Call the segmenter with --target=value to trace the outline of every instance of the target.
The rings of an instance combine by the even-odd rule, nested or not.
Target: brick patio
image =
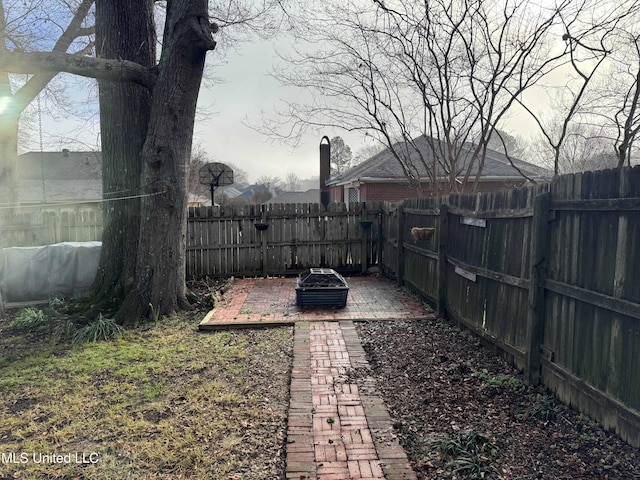
[[[346,308],[300,308],[296,305],[295,278],[240,279],[236,281],[224,297],[199,325],[203,331],[239,327],[247,328],[289,324],[295,325],[286,450],[286,478],[293,480],[416,480],[415,475],[402,448],[393,433],[393,425],[370,372],[366,357],[354,325],[353,320],[382,320],[435,318],[416,297],[407,293],[388,280],[374,277],[347,277],[350,290]]]
[[[346,307],[333,309],[321,308],[301,308],[296,306],[295,278],[249,278],[237,280],[224,297],[199,325],[202,330],[236,327],[250,327],[291,324],[302,321],[398,319],[410,319],[433,318],[432,314],[428,313],[423,304],[413,296],[405,292],[389,280],[375,277],[350,277],[346,279],[350,288]]]

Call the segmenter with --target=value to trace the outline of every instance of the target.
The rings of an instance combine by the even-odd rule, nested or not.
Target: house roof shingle
[[[328,185],[345,184],[360,180],[397,180],[407,178],[400,162],[394,156],[391,149],[387,148],[367,160],[335,177],[329,178]],[[521,179],[522,175],[511,164],[505,154],[489,149],[487,149],[482,175],[485,178]],[[420,151],[428,164],[431,157],[431,146],[426,136],[422,135],[413,140],[415,147],[409,145],[405,142],[394,143],[394,148],[410,158],[411,162],[416,168],[421,178],[428,178],[428,173],[416,149]],[[545,169],[512,157],[511,162],[529,178],[542,178],[548,173]],[[463,148],[463,164],[467,165],[471,158],[471,147]],[[478,161],[472,167],[471,175],[477,174],[478,168]],[[438,176],[444,176],[444,172],[439,165]]]
[[[18,156],[16,169],[18,188],[18,200],[21,204],[48,202],[78,202],[102,199],[102,152],[82,152],[60,151],[58,152],[29,152]]]
[[[283,203],[319,203],[320,199],[320,189],[310,189],[304,192],[285,192],[276,197],[271,199],[266,202],[266,204]]]

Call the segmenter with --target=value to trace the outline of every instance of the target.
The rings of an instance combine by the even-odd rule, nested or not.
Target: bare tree
[[[611,146],[611,142],[606,132],[601,126],[582,123],[572,121],[567,125],[563,140],[556,148],[552,147],[547,137],[542,134],[531,140],[527,148],[531,161],[548,169],[555,172],[557,167],[558,174],[572,173],[581,171],[615,167],[617,163],[615,153]],[[553,117],[543,119],[545,128],[551,131],[561,132],[566,118],[560,112]]]
[[[302,191],[306,191],[312,189],[317,189],[319,184],[319,176],[312,176],[312,177],[305,179],[300,180],[300,188]]]
[[[283,182],[281,178],[277,176],[274,176],[266,174],[261,174],[256,180],[256,185],[265,185],[271,188],[279,188],[283,186]]]
[[[330,139],[331,169],[331,175],[339,175],[351,167],[352,163],[352,153],[351,149],[339,135]]]
[[[617,157],[617,166],[631,165],[631,158],[635,143],[640,131],[640,30],[637,26],[640,18],[621,28],[615,40],[615,48],[611,55],[612,59],[611,63],[602,76],[587,105],[589,112],[611,130],[611,141]]]
[[[295,192],[300,190],[301,186],[301,180],[299,176],[293,172],[289,172],[285,178],[284,183],[284,188],[286,191]]]
[[[375,155],[379,153],[385,149],[385,145],[378,143],[363,146],[358,149],[353,156],[352,165],[357,165],[369,159]]]
[[[530,106],[522,104],[535,120],[553,153],[553,167],[555,175],[567,171],[596,166],[610,166],[610,154],[596,150],[580,154],[581,147],[588,144],[592,147],[602,144],[602,140],[608,137],[613,123],[619,134],[613,142],[619,158],[619,167],[623,165],[633,138],[637,133],[626,115],[634,116],[638,97],[633,95],[636,77],[632,75],[632,81],[614,95],[617,99],[603,106],[602,100],[608,96],[607,91],[611,92],[610,84],[619,82],[609,75],[605,67],[613,62],[623,61],[626,65],[629,49],[625,49],[625,54],[620,54],[621,35],[629,25],[637,24],[640,5],[636,0],[618,2],[603,2],[593,7],[590,16],[584,15],[570,19],[562,16],[564,32],[562,38],[566,43],[569,54],[569,61],[564,70],[567,82],[558,93],[558,87],[546,86],[548,92],[552,92],[555,113],[550,124],[545,123],[544,116],[534,112]],[[620,111],[612,115],[614,105],[621,105]],[[587,131],[593,134],[592,138],[583,137]]]
[[[526,149],[522,138],[512,135],[500,129],[495,129],[492,135],[487,142],[487,147],[495,151],[521,159],[524,159]]]
[[[509,0],[499,3],[476,0],[436,0],[428,2],[375,0],[370,4],[343,1],[336,5],[323,4],[321,10],[308,9],[299,37],[307,42],[278,75],[285,84],[305,88],[313,93],[313,102],[305,104],[291,104],[283,113],[295,135],[311,127],[328,126],[369,133],[387,147],[402,166],[407,179],[419,185],[426,179],[436,186],[444,179],[447,191],[475,188],[482,174],[488,143],[497,128],[504,128],[517,104],[532,87],[544,84],[552,73],[568,67],[588,83],[592,66],[588,62],[600,60],[609,49],[602,46],[608,32],[637,5],[635,1],[611,2],[560,0],[550,7],[533,0]],[[269,125],[271,132],[278,131],[278,125]],[[313,49],[312,45],[321,45],[322,49]]]
[[[497,125],[504,120],[515,99],[561,63],[567,52],[562,48],[553,48],[561,18],[559,12],[576,15],[577,9],[568,1],[562,1],[555,9],[547,9],[532,1],[508,1],[500,9],[479,0],[436,1],[422,4],[408,0],[392,4],[376,0],[369,9],[354,3],[341,4],[312,14],[319,17],[317,24],[306,22],[303,37],[311,43],[324,45],[321,53],[298,52],[290,70],[279,73],[284,83],[309,89],[317,94],[313,105],[291,105],[286,113],[300,131],[309,126],[328,125],[367,132],[382,142],[403,166],[406,177],[417,183],[426,178],[436,185],[441,178],[446,179],[449,191],[458,190],[472,180],[472,172],[477,172],[476,181],[482,170],[488,141]],[[429,144],[428,152],[415,140],[424,137]],[[329,30],[322,28],[327,22],[335,26]]]
[[[622,96],[622,100],[619,104],[620,106],[614,115],[614,119],[618,134],[616,138],[615,146],[618,156],[618,167],[624,166],[625,162],[629,165],[631,164],[631,151],[634,143],[640,131],[640,34],[629,35],[629,44],[633,53],[626,58],[633,59],[634,63],[633,68],[630,64],[627,71],[628,87]]]

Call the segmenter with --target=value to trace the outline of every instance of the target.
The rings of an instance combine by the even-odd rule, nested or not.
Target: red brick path
[[[392,433],[392,424],[382,400],[376,393],[373,379],[361,379],[359,385],[349,379],[350,370],[366,371],[368,365],[352,321],[326,321],[313,323],[303,322],[296,323],[287,443],[287,459],[286,478],[300,480],[397,479],[416,479],[405,454]]]
[[[238,279],[222,300],[200,325],[200,329],[210,329],[227,328],[233,326],[252,326],[290,324],[299,321],[400,319],[433,317],[416,298],[406,293],[389,280],[373,277],[351,277],[346,279],[350,288],[346,307],[340,309],[300,308],[296,306],[295,287],[295,278]]]
[[[286,479],[299,480],[339,480],[362,479],[415,480],[416,476],[410,467],[406,456],[393,434],[393,427],[384,403],[376,391],[375,381],[367,375],[369,367],[352,320],[379,320],[434,318],[415,297],[409,295],[388,280],[372,277],[352,277],[347,279],[350,288],[346,308],[297,308],[295,297],[295,278],[239,279],[200,324],[201,329],[266,326],[284,324],[295,324],[294,352],[288,422]]]

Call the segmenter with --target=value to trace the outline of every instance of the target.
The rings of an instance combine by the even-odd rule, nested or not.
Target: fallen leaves
[[[357,328],[377,385],[393,418],[399,438],[419,479],[440,479],[446,476],[445,462],[433,449],[433,443],[453,429],[474,429],[490,437],[497,447],[484,478],[553,479],[571,479],[640,478],[640,451],[629,446],[585,417],[550,398],[547,391],[523,387],[518,372],[468,335],[442,320],[358,323]],[[541,410],[557,415],[540,415]]]

